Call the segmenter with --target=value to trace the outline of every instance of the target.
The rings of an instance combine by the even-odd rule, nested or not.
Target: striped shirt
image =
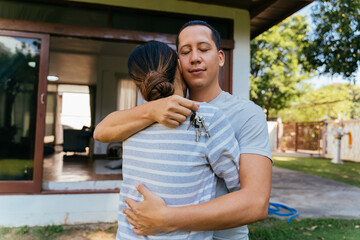
[[[117,240],[134,239],[212,239],[214,231],[178,231],[148,236],[137,236],[131,231],[132,227],[126,220],[122,210],[126,206],[124,199],[130,198],[136,201],[142,201],[144,197],[136,191],[136,183],[142,183],[151,191],[161,197],[169,207],[192,205],[208,201],[215,198],[217,177],[222,178],[230,191],[239,190],[239,159],[240,153],[233,129],[228,121],[217,107],[206,103],[200,103],[199,115],[203,117],[210,137],[205,136],[204,129],[198,142],[195,141],[195,129],[192,125],[187,131],[190,120],[189,116],[185,122],[175,129],[157,123],[132,136],[123,142],[123,181],[120,193]]]

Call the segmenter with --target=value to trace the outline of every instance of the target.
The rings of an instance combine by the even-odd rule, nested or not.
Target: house
[[[162,41],[174,47],[177,31],[186,21],[196,19],[205,20],[219,30],[222,37],[222,46],[226,55],[226,63],[220,73],[220,85],[225,90],[247,98],[249,90],[250,40],[308,4],[312,0],[245,0],[241,1],[225,0],[220,1],[190,0],[80,0],[74,1],[52,0],[0,0],[0,217],[0,226],[11,226],[61,224],[116,221],[117,216],[118,194],[121,187],[121,169],[109,170],[103,166],[117,160],[121,147],[120,143],[105,144],[94,141],[91,136],[93,127],[110,112],[141,104],[142,101],[127,75],[127,58],[134,47],[151,40]],[[79,103],[80,93],[87,99],[88,105],[79,108],[78,112],[87,109],[86,127],[79,129],[61,123],[63,102],[68,94],[79,94],[69,102],[74,106]]]

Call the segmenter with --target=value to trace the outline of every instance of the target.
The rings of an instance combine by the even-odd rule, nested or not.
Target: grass
[[[0,228],[0,239],[37,239],[41,240],[54,239],[59,236],[68,234],[70,231],[69,229],[65,230],[64,230],[62,226],[61,226],[49,225],[51,226],[37,227],[30,227],[26,226],[13,228]]]
[[[360,239],[360,220],[329,219],[293,219],[288,225],[287,220],[282,220],[275,218],[269,218],[263,221],[255,223],[249,225],[249,238],[252,240],[302,240],[310,239],[325,240],[356,240]]]
[[[360,239],[360,220],[326,219],[293,219],[288,225],[287,220],[282,220],[275,218],[269,218],[263,221],[255,223],[249,225],[249,238],[253,240],[305,240],[309,239],[324,240],[356,240]],[[115,239],[117,224],[113,223],[103,224],[105,223],[94,224],[74,225],[34,227],[0,228],[0,240],[31,240],[35,239],[40,240],[93,240],[97,239],[106,240],[111,240]]]
[[[302,172],[341,182],[360,187],[360,163],[346,162],[342,165],[332,164],[329,159],[319,158],[310,158],[288,157],[281,157],[275,156],[273,158],[275,167],[279,167]]]
[[[101,223],[97,224],[92,224],[70,225],[56,225],[29,227],[27,226],[10,228],[0,227],[0,240],[32,240],[34,239],[39,240],[54,240],[58,239],[65,240],[93,240],[91,239],[111,240],[115,239],[117,227],[117,223]]]

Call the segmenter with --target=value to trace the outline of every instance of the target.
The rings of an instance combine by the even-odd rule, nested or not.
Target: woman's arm
[[[144,201],[139,203],[134,202],[130,199],[125,200],[131,209],[123,209],[127,216],[127,220],[135,227],[133,230],[137,235],[149,235],[164,231],[186,230],[193,231],[226,229],[245,225],[263,219],[267,217],[271,186],[272,172],[272,163],[267,157],[255,154],[242,154],[240,157],[240,168],[239,173],[241,186],[240,190],[225,195],[207,202],[196,205],[181,207],[167,207],[165,203],[157,196],[146,189],[143,185],[138,186],[139,191],[144,195]]]
[[[195,102],[177,95],[172,96],[149,102],[143,104],[128,110],[116,111],[110,114],[101,121],[96,127],[94,133],[94,139],[101,142],[115,142],[124,140],[155,122],[158,122],[169,127],[176,127],[181,123],[185,121],[187,116],[191,115],[192,111],[197,111],[198,106]]]

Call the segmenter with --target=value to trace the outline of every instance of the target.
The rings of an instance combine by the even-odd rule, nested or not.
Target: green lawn
[[[3,240],[69,240],[114,240],[116,236],[117,223],[97,223],[99,224],[59,225],[52,225],[40,227],[39,226],[31,227],[26,226],[10,228],[0,227],[0,239]]]
[[[342,165],[332,164],[329,159],[319,158],[310,158],[288,157],[278,157],[273,157],[274,162],[274,166],[302,172],[341,182],[347,183],[355,186],[360,187],[360,163],[346,162]]]
[[[250,240],[338,240],[356,240],[360,239],[360,220],[326,219],[293,219],[288,225],[287,220],[282,220],[275,218],[268,218],[266,220],[249,225],[249,236]],[[0,239],[9,240],[31,240],[35,239],[44,240],[59,240],[92,239],[111,240],[115,239],[117,224],[113,223],[104,224],[103,222],[98,224],[91,224],[37,227],[26,227],[28,226],[13,228],[0,228]]]
[[[329,219],[293,219],[288,225],[287,220],[282,220],[274,218],[268,218],[266,220],[249,225],[249,238],[252,240],[304,240],[308,239],[323,240],[356,240],[360,239],[360,220]]]

